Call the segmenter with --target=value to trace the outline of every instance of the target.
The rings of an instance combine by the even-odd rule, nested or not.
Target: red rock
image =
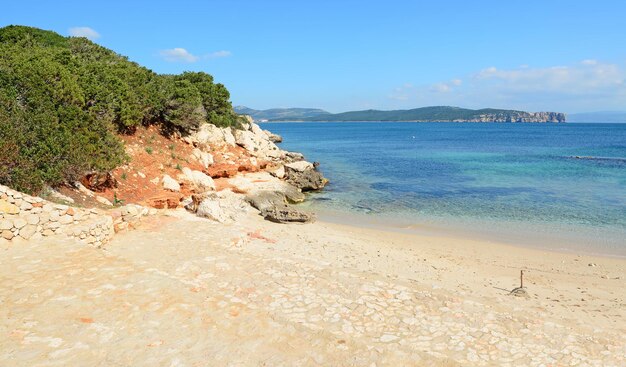
[[[145,201],[145,205],[158,209],[173,209],[178,207],[182,196],[173,194],[171,195],[166,195],[150,198]]]

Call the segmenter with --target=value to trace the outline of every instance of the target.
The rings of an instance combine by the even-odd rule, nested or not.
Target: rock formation
[[[533,112],[511,111],[513,112],[501,113],[491,113],[481,114],[478,118],[460,119],[453,120],[453,122],[502,122],[523,123],[527,122],[544,123],[544,122],[551,123],[561,123],[566,121],[566,115],[562,113],[552,112]]]
[[[186,208],[200,216],[221,222],[236,220],[236,214],[232,215],[225,214],[228,208],[243,203],[259,211],[260,215],[269,220],[282,223],[293,222],[309,222],[315,219],[313,215],[296,208],[291,204],[301,202],[305,199],[303,192],[322,189],[328,182],[313,163],[305,161],[302,154],[283,151],[275,145],[273,141],[282,141],[281,137],[263,130],[248,117],[241,130],[233,130],[202,126],[193,134],[185,138],[187,142],[194,145],[193,157],[200,162],[204,154],[215,155],[218,148],[230,147],[237,146],[243,148],[249,156],[252,164],[265,167],[265,172],[239,174],[234,176],[230,174],[222,175],[216,168],[213,162],[207,164],[213,171],[213,177],[220,177],[232,191],[227,190],[212,194],[207,192],[215,189],[215,185],[200,185],[196,176],[202,173],[184,167],[180,179],[191,182],[197,193],[187,200]],[[171,185],[168,179],[168,187],[173,190],[175,185]]]

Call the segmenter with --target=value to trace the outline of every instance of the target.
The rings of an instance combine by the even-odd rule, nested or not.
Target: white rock
[[[176,192],[180,191],[180,184],[175,180],[168,175],[164,175],[162,179],[163,187],[167,190],[173,191]]]
[[[297,161],[299,162],[295,162],[287,164],[284,166],[299,172],[303,172],[310,169],[313,169],[314,167],[312,163],[305,161]]]
[[[27,225],[27,221],[22,218],[18,218],[13,221],[13,226],[18,229],[19,229]]]
[[[26,225],[26,226],[22,228],[19,232],[19,235],[25,239],[29,239],[36,233],[37,229],[38,228],[34,225]]]
[[[199,216],[223,223],[227,220],[227,218],[219,202],[216,197],[204,199],[198,206],[196,214]]]
[[[235,144],[235,140],[230,129],[226,128],[222,129],[212,124],[207,123],[200,126],[198,130],[190,136],[185,139],[188,141],[208,145],[212,147],[219,147],[228,145],[233,147]]]
[[[277,168],[271,171],[269,171],[273,176],[278,178],[280,179],[284,178],[285,174],[285,169],[283,165],[282,165]]]
[[[250,123],[250,131],[255,135],[264,140],[269,140],[269,137],[266,132],[261,129],[256,123]]]
[[[183,170],[183,174],[185,175],[186,179],[190,181],[194,185],[202,192],[216,189],[215,183],[211,177],[207,175],[202,172],[196,170],[192,170],[186,167]]]
[[[221,128],[224,140],[225,143],[230,146],[235,146],[235,138],[232,132],[232,129],[228,128]]]
[[[0,231],[5,230],[9,230],[13,228],[13,222],[7,219],[3,219],[5,220],[0,220]]]
[[[214,163],[214,159],[212,155],[209,153],[201,150],[197,148],[195,148],[192,153],[192,156],[202,164],[204,168],[207,168]]]
[[[236,144],[242,147],[250,152],[255,152],[258,148],[254,138],[254,134],[252,132],[243,130],[237,130],[235,133],[235,138]]]

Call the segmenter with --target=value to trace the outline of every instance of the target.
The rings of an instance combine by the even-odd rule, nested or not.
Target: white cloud
[[[502,69],[492,66],[466,76],[463,80],[455,78],[447,81],[414,87],[403,86],[393,90],[390,99],[397,101],[395,106],[400,108],[428,105],[455,105],[478,108],[485,107],[514,108],[528,110],[553,110],[571,112],[590,110],[621,109],[626,105],[626,65],[613,64],[590,59],[567,65],[544,67],[533,67],[526,65],[510,69]]]
[[[492,67],[480,71],[473,76],[479,84],[491,82],[502,90],[511,91],[518,91],[557,92],[565,95],[594,93],[598,91],[624,86],[625,74],[617,64],[605,64],[592,60],[585,60],[579,64],[567,66],[557,66],[542,68],[529,68],[502,70]]]
[[[93,40],[100,38],[100,34],[96,31],[93,29],[89,27],[72,27],[74,28],[70,28],[68,32],[70,36],[75,37],[84,37]]]
[[[198,61],[199,57],[192,54],[184,48],[171,48],[173,49],[168,49],[160,51],[160,55],[162,56],[165,61],[172,62],[181,62],[192,63]]]
[[[206,55],[206,58],[219,58],[228,57],[232,55],[233,54],[229,51],[223,50],[219,51],[217,51]]]
[[[159,52],[160,56],[166,61],[171,62],[178,62],[193,63],[198,61],[202,59],[211,59],[228,57],[233,54],[229,51],[223,50],[214,52],[206,55],[200,56],[195,55],[183,48],[174,48],[170,49],[163,50]]]

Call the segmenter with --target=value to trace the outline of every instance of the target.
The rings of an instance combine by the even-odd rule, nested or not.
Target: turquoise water
[[[264,123],[263,127],[282,135],[285,139],[280,148],[304,153],[308,160],[321,162],[321,169],[332,182],[326,191],[311,196],[310,207],[324,213],[348,214],[365,221],[387,221],[413,228],[429,227],[453,229],[478,235],[555,248],[626,256],[626,124],[526,124],[388,123]]]

